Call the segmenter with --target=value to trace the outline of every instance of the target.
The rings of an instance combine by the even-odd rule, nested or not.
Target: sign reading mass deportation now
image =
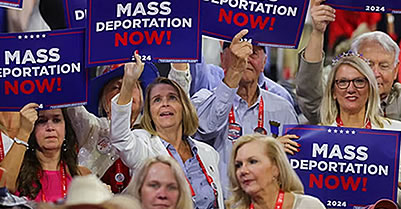
[[[0,7],[12,8],[17,9],[22,9],[23,4],[23,0],[0,0]]]
[[[35,102],[41,105],[44,109],[55,108],[59,108],[69,106],[86,104],[87,100],[87,78],[88,74],[84,67],[84,29],[71,29],[67,30],[59,30],[51,32],[18,33],[0,34],[0,97],[2,101],[0,105],[0,110],[11,111],[18,111],[26,104],[30,102]]]
[[[86,21],[87,1],[85,0],[63,0],[64,11],[65,13],[65,17],[67,28],[87,27],[86,26]]]
[[[126,62],[131,61],[134,50],[138,50],[143,61],[166,62],[200,62],[200,46],[201,42],[200,31],[200,0],[185,1],[185,3],[179,0],[158,1],[146,0],[137,1],[123,0],[110,0],[101,2],[90,0],[88,2],[88,18],[87,49],[86,62],[88,66],[93,66]]]
[[[240,31],[245,28],[250,30],[246,38],[251,39],[253,44],[264,46],[268,46],[288,48],[297,48],[303,28],[306,14],[308,7],[309,0],[202,0],[202,34],[227,41],[231,41],[234,36]]]
[[[360,1],[340,0],[325,0],[325,4],[332,6],[333,8],[340,9],[355,11],[375,12],[382,13],[401,13],[401,5],[400,1],[396,0],[366,0]]]
[[[378,199],[385,198],[397,201],[397,190],[399,165],[400,139],[401,132],[397,131],[391,131],[337,127],[301,125],[285,125],[283,131],[287,134],[295,134],[301,137],[297,141],[301,146],[301,150],[293,156],[289,156],[290,163],[300,177],[305,189],[305,193],[317,197],[325,204],[327,208],[352,208],[355,206],[363,206],[375,203]]]

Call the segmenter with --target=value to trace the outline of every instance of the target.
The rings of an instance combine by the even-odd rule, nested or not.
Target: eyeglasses
[[[335,82],[338,88],[341,89],[347,89],[349,86],[351,82],[352,82],[355,88],[361,89],[365,87],[367,83],[368,80],[365,78],[356,78],[352,80],[340,79],[342,80],[335,80]]]

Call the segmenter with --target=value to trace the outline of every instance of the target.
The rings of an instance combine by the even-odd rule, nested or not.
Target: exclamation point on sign
[[[270,25],[269,30],[272,31],[274,29],[273,26],[275,22],[276,18],[274,17],[270,19]]]
[[[362,180],[363,182],[362,191],[366,191],[365,192],[367,191],[366,186],[367,182],[367,178],[365,177],[363,177]]]
[[[167,38],[166,44],[168,45],[171,45],[171,40],[170,42],[171,38],[171,31],[168,31],[166,32]]]
[[[57,90],[57,91],[61,91],[61,78],[57,78],[57,87],[58,85]]]

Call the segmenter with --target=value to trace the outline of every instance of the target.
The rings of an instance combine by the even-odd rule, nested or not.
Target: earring
[[[67,147],[66,140],[64,139],[62,146],[63,151],[66,152],[68,150]]]

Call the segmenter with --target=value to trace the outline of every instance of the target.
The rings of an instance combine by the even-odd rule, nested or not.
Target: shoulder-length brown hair
[[[271,160],[273,164],[277,166],[279,173],[277,180],[280,188],[285,192],[292,192],[302,194],[304,193],[304,189],[302,184],[298,176],[295,172],[291,166],[285,153],[282,145],[275,139],[269,136],[258,134],[251,134],[242,136],[237,140],[233,147],[228,168],[230,183],[230,187],[232,194],[226,203],[228,207],[226,208],[231,208],[231,206],[235,206],[235,208],[242,209],[248,209],[251,202],[251,198],[241,187],[236,175],[235,159],[237,155],[238,151],[243,145],[254,141],[258,141],[263,143],[266,156]]]
[[[35,199],[42,187],[39,176],[43,171],[42,167],[36,155],[36,151],[39,147],[36,140],[35,133],[36,123],[34,129],[31,134],[28,141],[29,149],[25,153],[20,172],[17,179],[17,189],[20,193],[20,196],[26,196],[31,199]],[[68,169],[70,175],[73,177],[76,175],[80,175],[78,168],[77,151],[77,142],[76,135],[72,127],[72,124],[69,118],[65,108],[62,109],[62,112],[65,123],[65,139],[61,148],[59,165],[62,160]]]
[[[153,135],[157,135],[156,129],[152,119],[150,108],[150,94],[152,90],[156,85],[161,84],[166,84],[171,86],[177,91],[179,98],[180,104],[181,102],[183,109],[182,114],[183,122],[182,120],[183,130],[183,135],[190,136],[194,134],[197,130],[199,124],[197,114],[195,109],[187,95],[180,85],[174,81],[164,77],[158,77],[147,87],[146,92],[145,98],[144,111],[143,116],[141,120],[141,127],[146,130]]]

